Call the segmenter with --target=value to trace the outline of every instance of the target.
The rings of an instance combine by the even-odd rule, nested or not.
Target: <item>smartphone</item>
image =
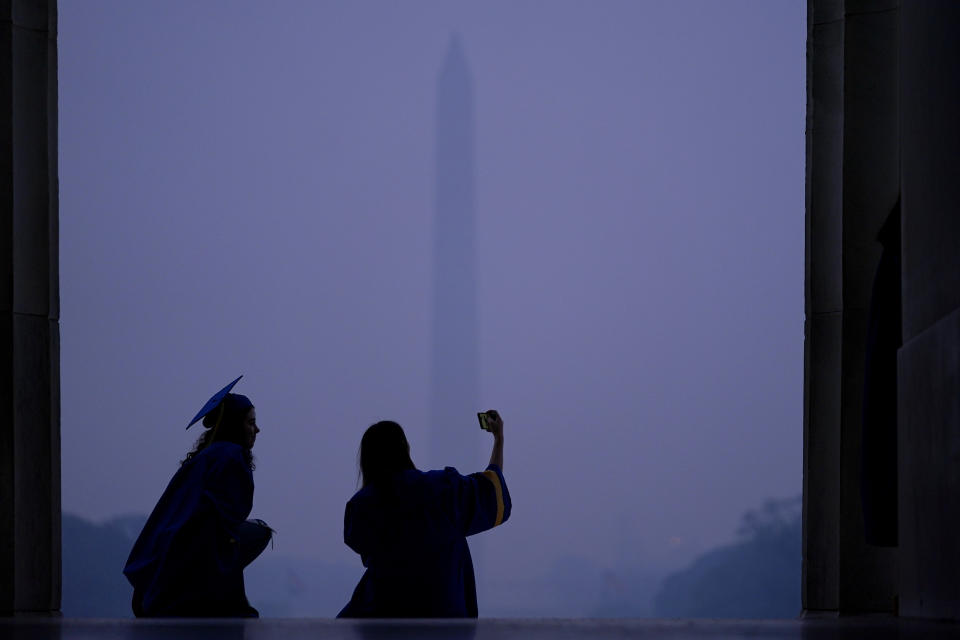
[[[486,412],[478,412],[477,415],[481,430],[482,429],[490,432],[490,428],[487,421],[489,419]]]

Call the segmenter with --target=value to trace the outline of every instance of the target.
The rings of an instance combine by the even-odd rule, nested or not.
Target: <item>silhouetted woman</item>
[[[148,519],[129,556],[124,573],[134,588],[133,611],[136,616],[215,617],[227,616],[258,617],[258,612],[247,602],[242,570],[262,552],[271,538],[272,532],[261,520],[246,520],[251,510],[254,488],[252,473],[254,467],[252,451],[258,432],[255,408],[247,396],[230,393],[238,378],[207,402],[187,428],[201,419],[206,430],[183,461]]]
[[[478,617],[474,571],[466,537],[492,528],[507,520],[511,511],[511,500],[502,472],[503,440],[503,422],[494,410],[485,414],[495,442],[487,471],[464,476],[451,467],[438,471],[421,472],[416,469],[410,457],[408,442],[400,425],[389,421],[378,422],[367,429],[362,438],[359,464],[364,486],[348,501],[345,509],[344,538],[346,544],[360,555],[366,570],[351,599],[337,617]]]

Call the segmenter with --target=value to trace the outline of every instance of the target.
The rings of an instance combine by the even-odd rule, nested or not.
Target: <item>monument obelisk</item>
[[[432,383],[431,388],[430,467],[455,466],[463,473],[475,471],[480,461],[481,434],[476,419],[479,380],[477,280],[476,271],[475,135],[473,82],[462,44],[455,35],[450,42],[437,79],[435,147],[435,180],[433,270]]]

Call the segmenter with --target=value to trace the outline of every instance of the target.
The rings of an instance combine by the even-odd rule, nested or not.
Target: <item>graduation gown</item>
[[[134,588],[134,613],[138,616],[201,616],[205,617],[224,616],[256,617],[257,613],[247,601],[236,533],[251,511],[254,488],[252,473],[241,446],[227,442],[214,442],[180,467],[170,482],[146,523],[127,560],[124,573]]]
[[[452,466],[440,471],[409,470],[399,473],[388,486],[365,487],[356,493],[346,505],[344,523],[344,542],[360,555],[366,570],[351,599],[337,617],[478,617],[474,570],[466,537],[498,526],[509,518],[512,504],[500,467],[490,464],[485,472],[462,476]]]

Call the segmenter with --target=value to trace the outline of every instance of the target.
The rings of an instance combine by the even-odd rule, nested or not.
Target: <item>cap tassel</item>
[[[211,443],[215,442],[216,435],[224,415],[225,409],[225,402],[221,402],[217,420],[212,430],[211,436],[209,442]]]

